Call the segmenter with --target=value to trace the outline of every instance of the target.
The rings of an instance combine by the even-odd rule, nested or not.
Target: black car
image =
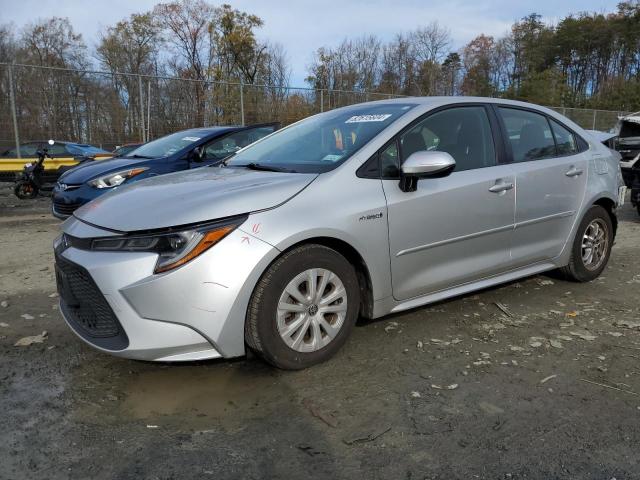
[[[92,145],[61,141],[54,141],[52,145],[45,141],[35,141],[22,143],[18,148],[12,148],[0,153],[0,182],[5,181],[13,182],[17,174],[21,173],[26,164],[35,162],[38,158],[38,151],[47,148],[49,156],[43,165],[43,182],[54,182],[65,171],[88,159],[110,157],[108,152]]]

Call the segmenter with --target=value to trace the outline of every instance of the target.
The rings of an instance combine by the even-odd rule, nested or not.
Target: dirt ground
[[[0,189],[0,412],[0,479],[183,479],[190,478],[473,479],[640,479],[640,218],[628,205],[624,208],[611,260],[601,278],[589,284],[569,283],[550,276],[538,276],[375,321],[361,322],[344,349],[331,361],[301,372],[279,372],[254,359],[166,365],[118,359],[96,352],[77,339],[65,325],[57,310],[51,243],[60,226],[48,213],[48,199],[20,203],[5,186]],[[21,338],[48,332],[43,342],[21,347],[13,345]]]

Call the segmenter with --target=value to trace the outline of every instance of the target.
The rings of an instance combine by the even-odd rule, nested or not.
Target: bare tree
[[[144,115],[144,108],[140,110],[142,104],[139,80],[127,74],[153,74],[157,60],[158,49],[161,45],[160,28],[156,20],[150,13],[131,15],[129,19],[122,20],[102,34],[96,50],[96,56],[102,66],[111,72],[110,80],[113,86],[113,95],[103,99],[110,104],[109,113],[114,125],[122,126],[121,136],[130,136],[137,132],[143,139],[145,126],[141,119]]]
[[[0,24],[0,62],[10,62],[15,59],[18,46],[15,36],[14,29],[12,24]]]
[[[42,115],[46,120],[46,133],[50,138],[56,132],[62,132],[63,136],[79,138],[86,122],[87,116],[82,100],[87,85],[84,74],[76,72],[56,72],[46,76],[32,70],[28,75],[23,75],[15,88],[20,94],[18,117]],[[83,69],[89,66],[88,52],[80,34],[76,34],[68,19],[55,17],[30,24],[23,29],[20,41],[21,45],[19,56],[22,62],[44,66]]]
[[[417,59],[423,62],[428,61],[434,63],[441,63],[448,53],[452,42],[449,28],[441,27],[436,20],[426,26],[420,27],[411,35],[415,50]]]
[[[215,20],[216,11],[213,6],[202,0],[180,0],[170,3],[160,3],[154,7],[153,12],[160,23],[165,29],[165,41],[172,47],[174,56],[171,60],[171,64],[175,70],[183,76],[200,80],[209,80],[210,67],[213,61],[212,40],[212,29],[211,25]]]

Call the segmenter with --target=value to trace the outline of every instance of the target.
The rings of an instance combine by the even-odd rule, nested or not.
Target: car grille
[[[113,349],[122,349],[128,347],[128,339],[121,325],[104,296],[100,291],[88,272],[82,267],[65,259],[61,255],[56,255],[56,277],[58,290],[61,301],[61,307],[65,316],[79,334],[88,341],[104,348]]]
[[[71,216],[78,207],[82,206],[78,203],[65,203],[58,200],[53,200],[53,208],[56,213],[60,215],[67,216]]]

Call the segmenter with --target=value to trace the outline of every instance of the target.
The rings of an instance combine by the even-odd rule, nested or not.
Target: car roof
[[[498,105],[510,106],[515,107],[531,108],[555,117],[559,115],[557,112],[547,107],[533,103],[523,102],[516,100],[508,100],[503,98],[485,97],[444,96],[435,96],[431,97],[401,97],[362,103],[346,106],[341,108],[357,107],[370,104],[373,105],[392,105],[394,104],[419,106],[424,108],[445,106],[448,105],[454,105],[457,103],[492,103]]]
[[[236,125],[222,126],[202,127],[198,127],[190,129],[182,130],[181,132],[185,133],[187,132],[198,133],[202,135],[210,135],[218,133],[224,133],[232,131],[236,131],[245,129],[265,127],[276,125],[278,125],[278,122],[272,122],[268,123],[262,123],[250,125]]]
[[[209,135],[219,133],[224,133],[228,132],[242,129],[247,127],[239,126],[218,126],[214,127],[204,127],[188,129],[181,131],[184,133],[190,132],[193,133],[198,133],[204,135]]]
[[[22,145],[33,143],[48,143],[49,139],[45,140],[30,140],[23,142],[21,142],[21,146]],[[72,144],[74,143],[72,142],[55,140],[54,139],[54,143],[63,145]]]
[[[413,97],[398,97],[391,99],[378,100],[347,106],[343,108],[348,108],[351,106],[355,106],[367,104],[404,104],[423,105],[427,106],[432,105],[434,106],[439,105],[461,103],[491,103],[527,107],[532,107],[540,109],[547,108],[540,105],[526,102],[490,97],[462,96],[435,96]]]
[[[625,116],[619,119],[623,122],[639,123],[640,125],[640,112],[636,112],[636,113]]]
[[[583,131],[582,127],[558,112],[542,105],[520,101],[489,97],[461,96],[429,96],[427,97],[402,97],[368,102],[342,107],[340,109],[347,109],[353,107],[361,107],[367,105],[382,105],[389,104],[412,105],[425,112],[433,108],[442,107],[450,105],[470,103],[489,103],[499,105],[532,109],[557,119],[561,119],[563,124],[567,125],[578,133]]]
[[[56,144],[63,145],[72,145],[85,148],[100,148],[93,145],[84,143],[73,142],[67,141],[54,140],[55,145]],[[49,140],[32,140],[21,143],[21,145],[33,143],[48,143]]]

